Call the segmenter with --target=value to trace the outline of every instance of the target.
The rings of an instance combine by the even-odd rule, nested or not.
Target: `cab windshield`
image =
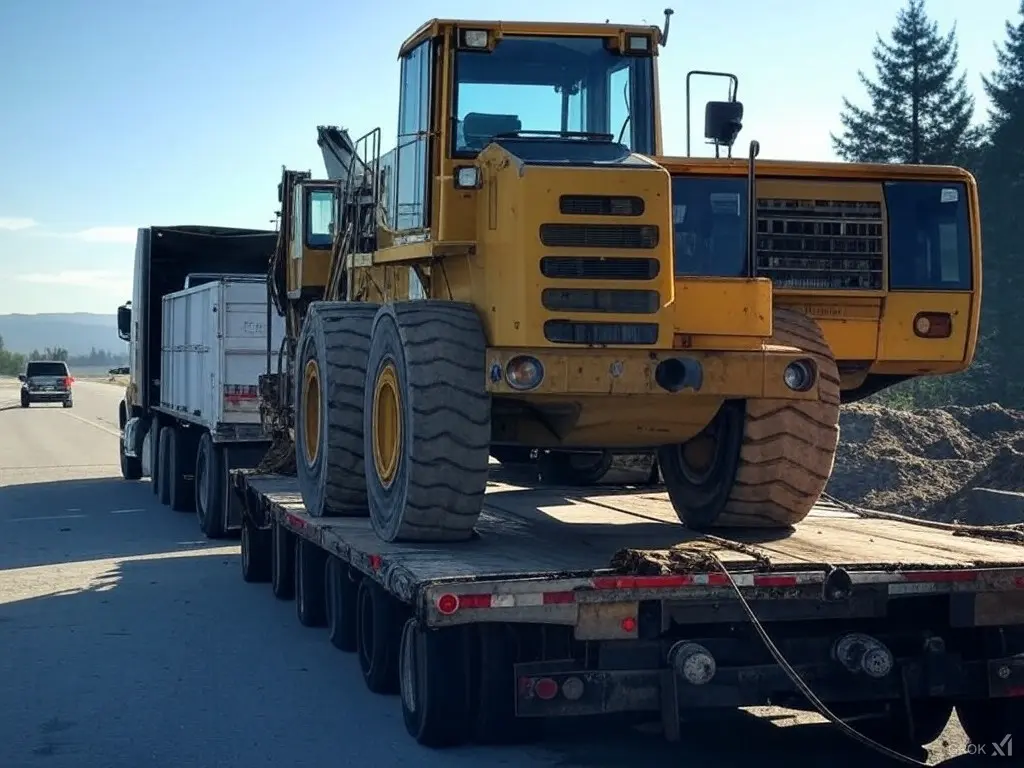
[[[653,62],[651,56],[625,56],[607,48],[604,37],[556,37],[504,36],[492,52],[460,51],[456,53],[454,104],[457,125],[452,155],[459,157],[473,156],[490,143],[495,136],[538,133],[557,135],[604,134],[641,154],[654,154],[653,102]]]

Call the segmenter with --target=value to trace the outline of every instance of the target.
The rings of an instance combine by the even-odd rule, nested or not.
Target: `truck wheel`
[[[364,463],[371,524],[381,540],[434,542],[468,540],[481,511],[487,481],[491,431],[491,402],[485,387],[486,345],[481,323],[472,305],[443,301],[419,300],[382,305],[374,321],[363,404]]]
[[[160,437],[161,431],[161,423],[159,417],[154,415],[149,427],[150,435],[150,483],[152,494],[159,496],[159,486],[158,479],[160,474],[162,457]]]
[[[518,718],[515,713],[516,684],[514,666],[517,662],[526,661],[520,654],[516,633],[525,631],[526,627],[515,627],[499,624],[481,624],[476,628],[475,669],[475,697],[471,700],[475,708],[474,742],[486,745],[503,745],[524,743],[540,737],[544,721],[539,718]]]
[[[469,735],[465,723],[470,714],[467,665],[468,648],[466,627],[453,627],[430,630],[424,629],[416,618],[408,618],[402,631],[399,658],[399,681],[403,718],[407,731],[420,745],[436,748],[455,746],[467,741]]]
[[[142,464],[141,459],[134,457],[129,457],[125,455],[125,445],[123,435],[119,441],[120,467],[123,478],[127,480],[139,480],[142,476]]]
[[[358,583],[352,579],[348,565],[335,556],[328,556],[324,573],[325,587],[325,609],[330,641],[335,648],[345,652],[355,652],[357,648],[357,605]]]
[[[224,517],[226,471],[224,464],[225,457],[223,449],[213,443],[212,437],[208,432],[204,432],[200,439],[196,459],[194,480],[195,492],[194,502],[200,530],[210,539],[221,539],[225,536]]]
[[[750,400],[725,402],[709,425],[698,435],[683,445],[665,446],[658,450],[658,461],[672,504],[684,525],[697,530],[719,527],[783,528],[797,524],[807,516],[823,492],[831,474],[839,436],[839,378],[836,362],[817,323],[797,310],[776,309],[771,344],[800,348],[817,364],[819,376],[819,401]]]
[[[970,744],[979,745],[989,745],[987,754],[995,754],[992,745],[999,745],[1006,756],[1010,756],[1007,750],[1006,737],[1018,731],[1024,720],[1024,698],[995,698],[957,702],[956,707],[959,720]]]
[[[168,448],[167,470],[168,490],[169,503],[172,510],[182,512],[190,511],[195,500],[194,479],[190,480],[187,473],[195,467],[195,456],[191,454],[192,441],[190,435],[180,428],[170,428],[170,436]]]
[[[542,482],[554,485],[589,486],[597,484],[608,472],[612,465],[614,455],[609,451],[602,451],[597,453],[553,451],[546,452],[542,451],[538,456],[539,472]]]
[[[309,307],[298,344],[295,378],[295,447],[298,484],[307,512],[314,517],[352,516],[362,517],[367,515],[366,484],[363,467],[363,389],[366,376],[366,361],[377,304],[348,302],[314,302]]]
[[[295,599],[297,615],[300,624],[307,627],[322,627],[326,625],[324,583],[324,575],[326,553],[314,544],[296,536],[295,565]]]
[[[172,443],[173,427],[169,426],[161,426],[158,437],[159,443],[158,449],[159,469],[157,476],[157,495],[160,503],[164,505],[170,505],[170,459]]]
[[[29,397],[23,390],[20,396],[20,404],[22,408],[30,408],[31,402]]]
[[[393,694],[399,691],[398,670],[399,645],[403,618],[401,604],[370,578],[362,578],[359,584],[357,595],[357,650],[360,666],[367,688],[372,692],[380,694]]]
[[[282,600],[290,600],[294,598],[295,590],[293,559],[295,555],[293,535],[278,523],[274,522],[271,527],[271,583],[274,596]]]
[[[270,535],[270,531],[258,529],[246,519],[242,524],[240,547],[240,556],[243,580],[249,583],[264,583],[271,580],[271,563],[272,557]]]

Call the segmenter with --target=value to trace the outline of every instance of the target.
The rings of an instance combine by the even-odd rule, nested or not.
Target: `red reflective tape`
[[[782,587],[797,586],[797,576],[772,575],[754,575],[754,585],[758,587]]]
[[[903,581],[910,582],[966,582],[978,580],[978,571],[966,570],[949,570],[947,571],[914,571],[902,572],[900,575]]]
[[[305,529],[308,523],[303,519],[291,513],[287,513],[286,517],[294,527],[301,529]]]
[[[1024,697],[1024,686],[1016,686],[1007,689],[1007,697]]]
[[[372,554],[368,556],[368,563],[372,571],[378,571],[382,566],[382,559],[380,555]]]
[[[492,596],[489,594],[464,594],[458,596],[458,605],[459,609],[473,609],[490,608]]]
[[[1024,589],[1024,576],[1019,576],[1021,577],[1016,577],[1015,582],[1015,587],[1018,588]]]
[[[669,576],[627,576],[595,577],[592,581],[593,588],[599,590],[650,589],[689,586],[694,583],[694,575],[671,575]]]
[[[543,605],[550,605],[567,604],[575,602],[575,594],[569,590],[564,592],[557,592],[543,593]]]

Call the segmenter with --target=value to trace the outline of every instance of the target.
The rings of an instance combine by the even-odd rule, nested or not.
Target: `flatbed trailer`
[[[681,526],[665,494],[624,488],[527,488],[503,481],[495,466],[474,540],[453,544],[399,544],[380,541],[365,518],[313,518],[306,513],[295,478],[242,470],[231,473],[242,526],[242,572],[246,581],[270,581],[276,597],[295,600],[302,624],[328,627],[333,645],[356,653],[370,691],[400,694],[406,727],[420,743],[431,746],[518,741],[536,735],[543,718],[631,712],[661,720],[667,738],[678,738],[681,718],[694,709],[772,704],[823,711],[829,719],[853,723],[860,739],[882,752],[929,743],[941,733],[955,705],[972,744],[1005,750],[1014,728],[1024,722],[1024,537],[1021,528],[956,528],[824,502],[795,530],[730,532],[729,540],[695,533]]]

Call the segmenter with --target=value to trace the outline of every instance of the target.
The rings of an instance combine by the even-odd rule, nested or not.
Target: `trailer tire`
[[[246,520],[242,524],[240,547],[240,556],[243,580],[248,583],[265,583],[271,580],[271,561],[272,557],[270,535],[270,531],[256,528],[250,521]]]
[[[209,432],[204,432],[200,438],[196,458],[196,465],[194,478],[195,494],[194,504],[200,529],[207,538],[215,540],[224,538],[225,534],[224,517],[226,474],[224,449],[214,443]]]
[[[141,479],[142,475],[142,462],[140,458],[126,456],[124,438],[122,435],[119,441],[120,465],[121,474],[124,479],[133,481]]]
[[[485,386],[486,344],[481,322],[473,305],[445,301],[419,300],[382,305],[374,319],[363,404],[363,425],[366,485],[372,526],[382,541],[437,542],[471,539],[481,511],[487,482],[491,432],[491,401]]]
[[[409,618],[405,623],[401,635],[399,659],[400,696],[404,723],[408,733],[421,745],[434,749],[455,746],[469,740],[465,722],[470,715],[467,628],[461,626],[429,630],[422,627],[416,618]]]
[[[195,463],[195,458],[192,454],[192,442],[191,435],[179,428],[170,428],[169,453],[167,465],[168,473],[168,491],[169,503],[172,510],[182,512],[190,512],[195,501],[194,480],[190,481],[187,474],[187,469],[194,469]]]
[[[775,309],[772,344],[800,349],[818,367],[819,399],[812,401],[754,399],[725,401],[708,427],[684,445],[664,446],[658,450],[658,461],[672,504],[683,523],[691,529],[702,530],[719,527],[786,528],[800,523],[810,512],[826,486],[833,469],[839,434],[840,381],[836,362],[818,323],[797,310]],[[703,453],[696,462],[690,454]]]
[[[170,505],[169,468],[169,461],[173,428],[166,425],[160,427],[158,438],[158,450],[159,470],[157,474],[157,496],[160,503],[164,505]]]
[[[326,616],[329,633],[329,640],[334,647],[342,651],[351,653],[357,651],[357,606],[358,584],[352,579],[349,565],[335,556],[328,556],[324,571]]]
[[[591,486],[600,482],[607,474],[613,463],[613,454],[606,450],[599,453],[553,451],[541,451],[538,457],[538,468],[541,481],[549,485]],[[576,461],[583,457],[587,458],[583,461]]]
[[[313,543],[295,536],[296,547],[294,556],[295,566],[295,598],[297,618],[302,625],[308,627],[322,627],[326,625],[324,585],[325,586],[324,576],[326,553]]]
[[[159,485],[158,480],[161,468],[160,463],[162,459],[160,440],[161,428],[161,421],[158,415],[154,414],[151,421],[149,429],[150,433],[150,478],[151,492],[159,498]]]
[[[292,600],[295,594],[294,565],[292,559],[295,555],[294,535],[276,521],[271,524],[271,581],[272,591],[275,597],[281,600]]]
[[[501,745],[522,744],[539,738],[543,728],[543,720],[539,718],[517,718],[515,708],[516,687],[514,665],[523,660],[515,632],[524,632],[526,628],[502,624],[481,624],[476,628],[475,669],[474,681],[475,697],[471,699],[475,709],[474,730],[474,742],[484,745]]]
[[[400,639],[403,623],[401,604],[372,579],[363,577],[360,582],[357,593],[357,652],[361,669],[366,686],[371,692],[381,694],[394,694],[399,692],[398,664]]]
[[[358,302],[314,302],[309,307],[298,343],[294,383],[296,468],[299,487],[307,512],[314,517],[364,517],[368,514],[364,468],[363,409],[363,392],[372,325],[378,304]]]
[[[1007,697],[964,701],[958,702],[956,706],[958,718],[970,744],[1000,744],[1005,751],[1003,742],[1009,734],[1014,733],[1024,722],[1024,699],[1017,697]]]

